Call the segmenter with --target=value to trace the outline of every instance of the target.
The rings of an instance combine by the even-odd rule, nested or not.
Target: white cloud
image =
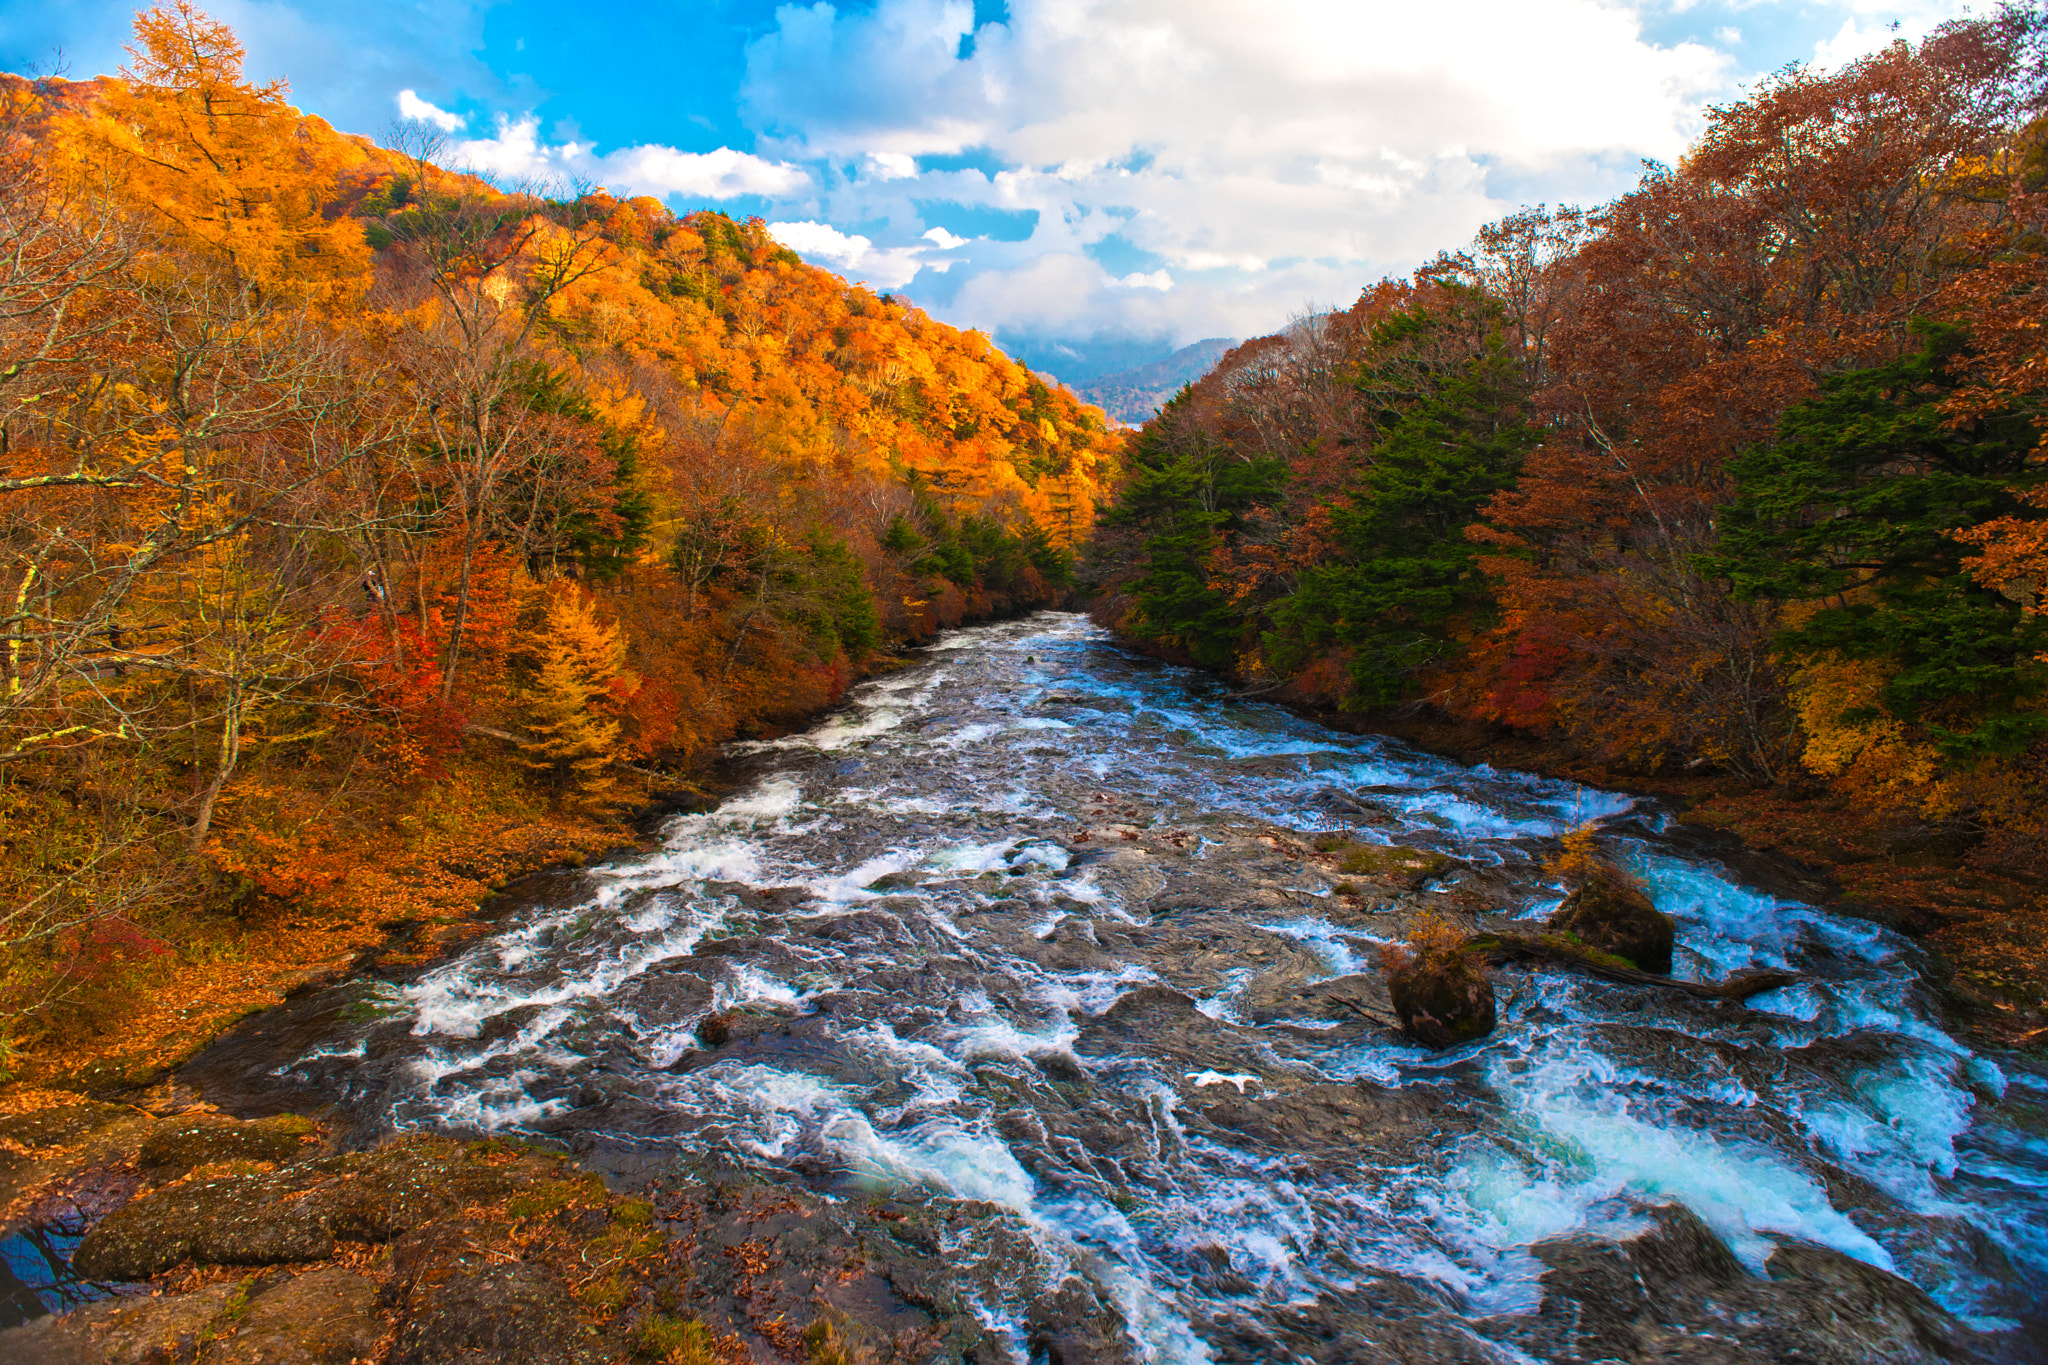
[[[837,262],[856,263],[872,250],[872,241],[864,236],[845,234],[826,224],[813,221],[777,222],[769,224],[769,230],[776,240],[801,254]]]
[[[1084,255],[1061,252],[1019,258],[1014,264],[982,271],[964,280],[944,313],[960,323],[1018,336],[1081,338],[1108,334],[1192,340],[1211,335],[1248,336],[1275,331],[1292,314],[1351,302],[1361,283],[1356,267],[1311,261],[1276,270],[1253,287],[1205,279],[1178,279],[1171,289],[1133,288]]]
[[[822,263],[849,276],[885,290],[899,289],[916,276],[922,266],[922,248],[877,248],[867,236],[845,234],[827,224],[808,220],[767,224],[771,236],[812,263]]]
[[[722,147],[706,153],[686,152],[658,144],[641,144],[598,156],[593,144],[570,141],[552,145],[540,141],[538,117],[530,114],[516,119],[500,117],[494,138],[466,139],[451,144],[450,157],[454,164],[512,181],[564,182],[585,181],[630,195],[682,196],[720,200],[745,195],[785,197],[804,190],[811,181],[803,168]]]
[[[406,120],[430,123],[445,132],[452,133],[461,128],[465,121],[462,115],[442,109],[419,97],[413,89],[400,90],[396,98],[400,117]]]
[[[906,154],[888,152],[868,153],[865,160],[868,173],[876,179],[883,180],[908,178],[917,174],[915,158]]]
[[[1939,24],[1963,15],[1967,7],[1961,0],[1846,0],[1841,6],[1851,14],[1834,34],[1815,43],[1813,61],[1818,67],[1835,68],[1877,51],[1897,40],[1918,41]]]
[[[1742,43],[1742,32],[1738,27],[1726,26],[1716,30],[1716,40],[1727,45],[1736,45]]]
[[[934,227],[922,234],[924,240],[931,241],[941,250],[955,250],[968,244],[968,239],[954,235],[941,227]]]
[[[927,225],[915,204],[940,198],[979,208],[1038,212],[1028,244],[976,241],[965,279],[937,311],[964,324],[1018,326],[1033,307],[984,275],[1048,284],[1032,263],[1049,255],[1084,262],[1088,297],[1115,301],[1128,321],[1144,300],[1171,298],[1181,340],[1218,334],[1243,298],[1258,297],[1276,322],[1302,306],[1306,278],[1347,280],[1324,298],[1345,302],[1380,272],[1407,268],[1531,197],[1603,199],[1633,180],[1639,158],[1675,159],[1700,126],[1699,106],[1731,85],[1734,59],[1696,41],[1661,46],[1645,37],[1636,12],[1617,0],[1437,0],[1009,0],[1007,22],[979,27],[970,56],[959,56],[974,8],[963,0],[884,0],[855,13],[824,2],[778,8],[776,29],[750,46],[742,104],[772,156],[863,164],[867,177],[835,187],[810,212],[839,221],[888,221],[911,237]],[[965,153],[1010,169],[914,173],[915,158]],[[1087,256],[1109,236],[1149,257],[1110,274]],[[1217,316],[1178,315],[1207,301]]]
[[[1856,18],[1846,19],[1835,35],[1816,44],[1814,51],[1814,64],[1824,68],[1835,68],[1880,49],[1892,40],[1894,35],[1881,26],[1866,30],[1860,27]]]

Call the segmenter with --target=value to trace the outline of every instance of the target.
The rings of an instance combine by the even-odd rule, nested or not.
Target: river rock
[[[10,1365],[186,1365],[197,1360],[208,1333],[224,1319],[241,1286],[222,1282],[182,1295],[155,1297],[120,1297],[88,1304],[61,1315],[43,1317],[0,1333],[0,1360]]]
[[[332,1254],[338,1238],[379,1243],[456,1207],[510,1191],[515,1174],[479,1150],[439,1137],[398,1142],[378,1152],[307,1160],[276,1171],[206,1175],[173,1184],[133,1201],[98,1223],[81,1242],[72,1263],[81,1275],[108,1280],[142,1280],[186,1261],[232,1265],[264,1265],[322,1259]]]
[[[1078,1365],[1125,1365],[1133,1359],[1122,1317],[1090,1283],[1052,1273],[1026,1227],[1006,1210],[978,1201],[896,1197],[837,1204],[791,1189],[738,1179],[689,1186],[656,1201],[671,1247],[690,1248],[688,1254],[671,1254],[656,1277],[656,1300],[758,1358],[842,1359],[892,1365],[961,1360],[987,1365],[1009,1358],[991,1340],[973,1301],[1006,1307],[1025,1324],[1035,1355]],[[806,1333],[824,1330],[842,1344],[843,1358],[811,1353]]]
[[[206,1357],[206,1365],[344,1365],[371,1358],[382,1330],[377,1311],[377,1289],[370,1279],[342,1267],[330,1267],[273,1283],[253,1293],[231,1336],[218,1343]]]
[[[1404,1033],[1428,1047],[1441,1049],[1459,1046],[1491,1033],[1496,1023],[1495,993],[1491,978],[1463,952],[1453,949],[1423,951],[1388,976],[1387,991]]]
[[[1722,1365],[1764,1365],[1795,1360],[1810,1365],[1914,1365],[1989,1361],[1983,1339],[1906,1281],[1826,1247],[1785,1238],[1766,1260],[1767,1278],[1752,1274],[1696,1214],[1676,1204],[1641,1210],[1644,1231],[1619,1241],[1583,1233],[1538,1242],[1530,1251],[1544,1266],[1542,1304],[1534,1317],[1494,1319],[1488,1326],[1521,1349],[1544,1360],[1692,1361]]]
[[[1668,975],[1672,968],[1674,923],[1655,908],[1646,895],[1616,869],[1599,868],[1564,900],[1547,922],[1550,932],[1574,937],[1585,946],[1626,960],[1628,964],[1642,971]]]
[[[210,1116],[170,1123],[151,1135],[139,1148],[139,1164],[159,1178],[169,1178],[205,1164],[235,1161],[284,1164],[308,1155],[313,1136],[313,1124],[296,1116],[284,1115],[243,1124]]]
[[[132,1107],[80,1099],[0,1114],[0,1212],[0,1237],[13,1233],[23,1212],[30,1221],[37,1221],[33,1209],[24,1208],[41,1192],[59,1182],[73,1181],[83,1171],[96,1167],[131,1167],[135,1151],[161,1121]]]
[[[449,1272],[444,1261],[430,1261],[440,1274],[415,1278],[399,1290],[400,1332],[390,1359],[391,1365],[588,1365],[609,1358],[597,1332],[578,1319],[578,1305],[565,1286],[541,1266],[517,1263]]]
[[[333,1253],[335,1239],[329,1220],[317,1202],[299,1199],[313,1184],[302,1171],[279,1174],[226,1175],[184,1182],[143,1197],[108,1216],[85,1236],[72,1260],[75,1271],[90,1278],[122,1281],[145,1279],[185,1261],[240,1265],[260,1265],[321,1259]]]

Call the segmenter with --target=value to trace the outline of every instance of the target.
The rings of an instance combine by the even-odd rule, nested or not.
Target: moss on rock
[[[297,1116],[287,1115],[245,1123],[210,1117],[173,1123],[150,1135],[140,1147],[139,1160],[143,1168],[163,1176],[173,1176],[201,1166],[230,1161],[289,1163],[312,1154],[313,1124]]]
[[[373,1153],[317,1158],[271,1172],[199,1169],[199,1174],[143,1196],[102,1220],[82,1241],[72,1263],[80,1273],[97,1278],[132,1281],[155,1275],[184,1261],[228,1265],[261,1265],[322,1259],[332,1254],[337,1240],[383,1242],[465,1204],[504,1196],[518,1183],[510,1165],[551,1161],[503,1156],[436,1137],[402,1141]]]
[[[1609,864],[1595,863],[1548,921],[1547,930],[1600,953],[1617,958],[1638,970],[1669,975],[1675,935],[1673,922],[1655,908],[1643,891],[1627,874]]]

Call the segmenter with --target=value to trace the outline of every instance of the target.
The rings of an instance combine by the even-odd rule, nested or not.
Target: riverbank
[[[413,1135],[347,1152],[326,1124],[289,1114],[245,1123],[166,1092],[155,1110],[18,1087],[0,1100],[0,1240],[28,1226],[72,1263],[70,1279],[23,1283],[0,1258],[0,1357],[15,1365],[343,1365],[379,1359],[415,1365],[597,1365],[631,1359],[686,1365],[740,1365],[770,1359],[829,1365],[855,1361],[999,1360],[975,1305],[1037,1290],[1049,1337],[1070,1346],[1120,1338],[1122,1322],[1099,1298],[1072,1290],[1043,1264],[1014,1216],[991,1205],[912,1193],[836,1201],[731,1175],[673,1179],[628,1194],[613,1190],[560,1152],[516,1141]],[[61,1315],[42,1312],[35,1291],[74,1301]]]
[[[183,925],[186,948],[146,955],[80,992],[28,1046],[0,1035],[0,1098],[14,1085],[125,1099],[149,1088],[241,1019],[276,1006],[298,992],[367,972],[418,967],[448,953],[486,928],[494,899],[521,878],[643,848],[664,815],[711,800],[721,791],[719,748],[703,749],[675,772],[621,765],[603,806],[552,803],[501,762],[500,739],[480,731],[417,801],[331,839],[324,868],[294,868],[288,889],[279,892],[268,868],[226,868],[222,894]],[[767,739],[806,728],[843,702],[843,688],[821,704],[784,715],[750,736]],[[851,683],[885,675],[912,662],[924,641],[869,657]]]

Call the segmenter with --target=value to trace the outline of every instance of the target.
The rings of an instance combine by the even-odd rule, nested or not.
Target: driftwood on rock
[[[1546,960],[1619,982],[1678,990],[1698,998],[1744,1001],[1750,997],[1797,983],[1802,978],[1791,972],[1764,970],[1740,972],[1719,983],[1692,982],[1633,968],[1550,935],[1540,938],[1492,933],[1468,941],[1466,949],[1495,963],[1524,960]]]

